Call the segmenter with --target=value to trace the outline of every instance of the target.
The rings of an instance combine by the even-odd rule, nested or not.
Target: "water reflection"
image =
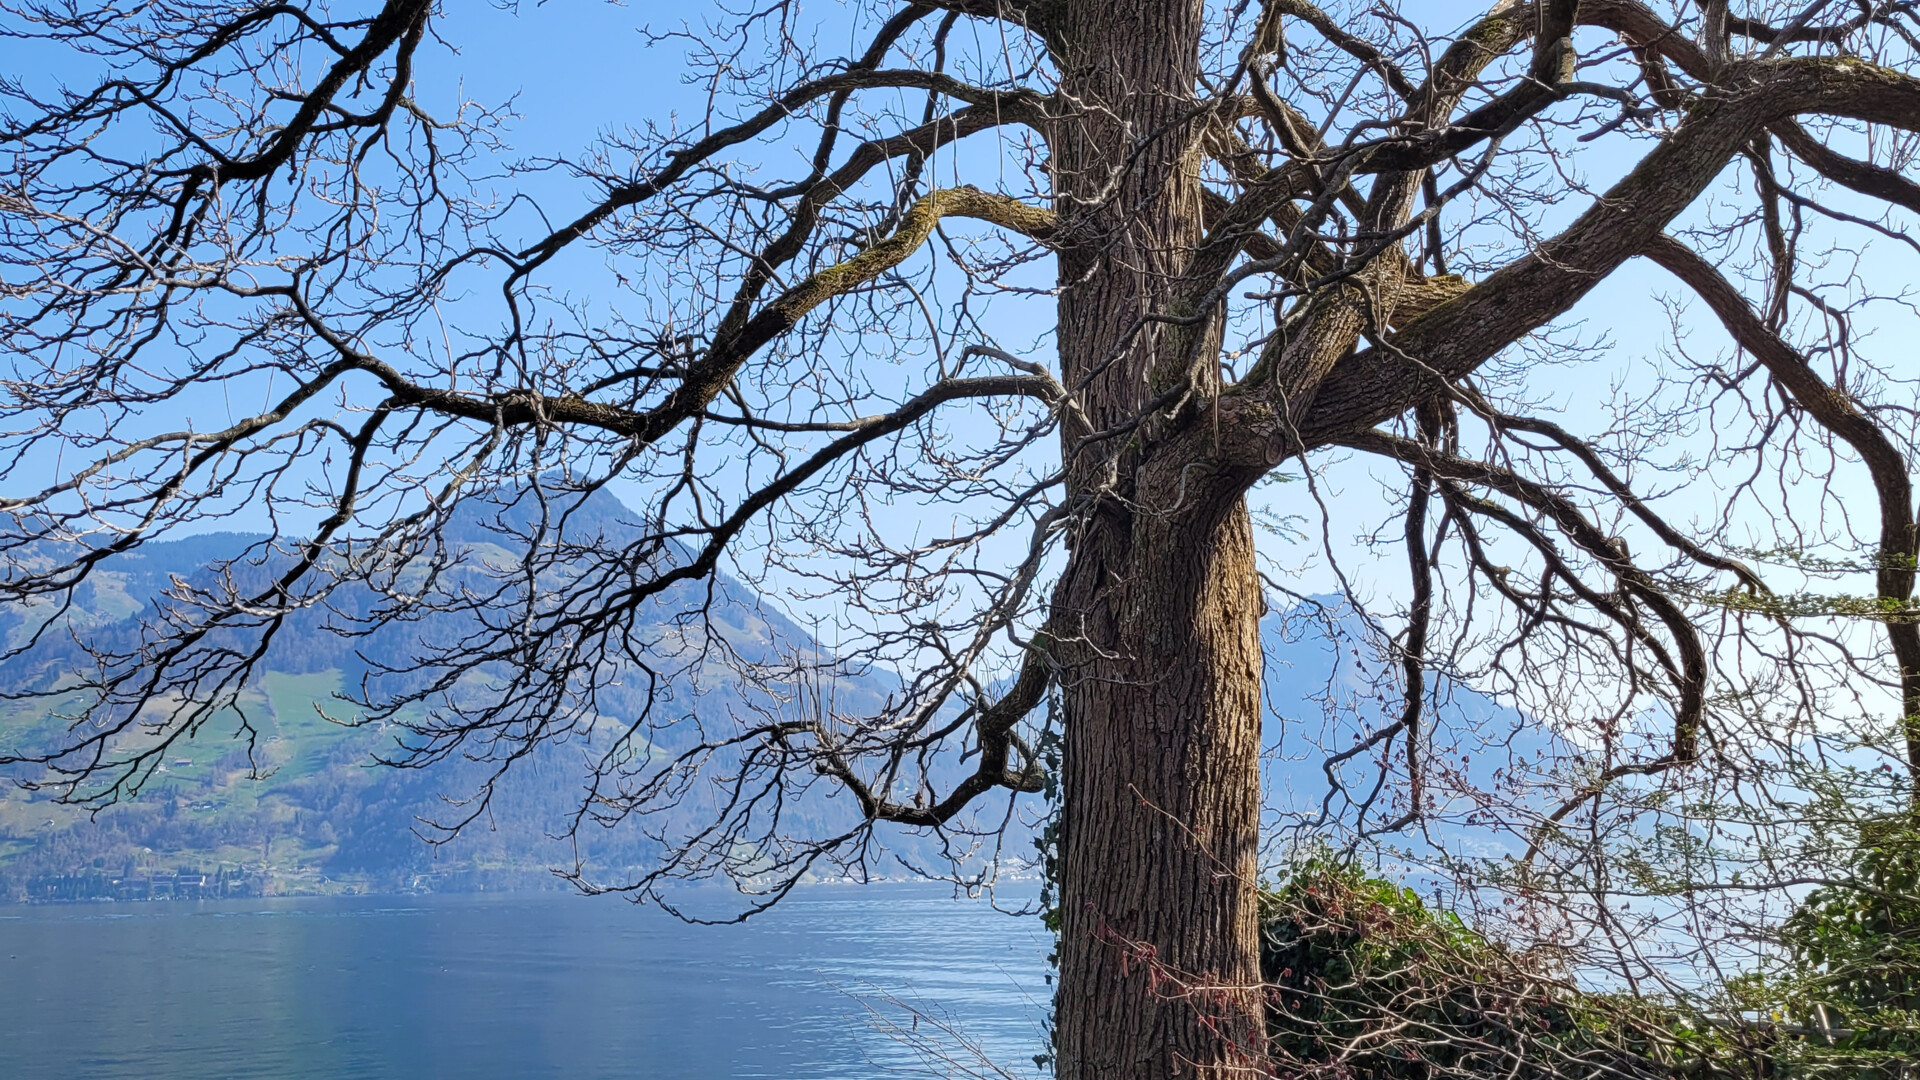
[[[500,897],[356,898],[14,908],[0,920],[0,1026],[9,1077],[245,1077],[862,1077],[916,1065],[914,1052],[874,1029],[870,1008],[887,1017],[889,997],[912,1003],[998,1060],[1027,1072],[1042,1042],[1047,938],[1035,918],[1013,919],[929,886],[809,888],[742,927],[692,927],[650,910],[561,894]]]

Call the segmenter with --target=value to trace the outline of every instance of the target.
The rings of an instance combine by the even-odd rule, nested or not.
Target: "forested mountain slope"
[[[483,818],[444,844],[426,841],[475,789],[479,766],[457,760],[426,770],[383,768],[373,762],[403,732],[382,723],[352,726],[357,711],[345,699],[369,673],[367,657],[404,657],[419,638],[454,632],[434,619],[389,624],[364,637],[349,633],[355,608],[373,599],[348,593],[282,629],[261,673],[238,703],[257,734],[250,747],[233,724],[174,747],[143,792],[94,816],[54,802],[52,792],[0,787],[0,897],[10,900],[317,892],[526,888],[561,884],[552,871],[576,866],[608,879],[649,862],[658,851],[641,829],[584,827],[574,838],[561,835],[579,808],[589,744],[562,741],[514,767]],[[1392,746],[1325,765],[1388,715],[1398,694],[1355,620],[1333,601],[1308,601],[1270,614],[1263,624],[1269,687],[1266,775],[1271,829],[1278,838],[1319,833],[1328,824],[1376,826],[1400,813],[1402,752]],[[178,581],[205,588],[221,566],[243,585],[265,580],[282,559],[249,533],[212,533],[143,547],[98,571],[78,592],[66,621],[96,648],[137,648],[141,621]],[[1444,844],[1489,853],[1512,839],[1475,832],[1473,791],[1497,791],[1502,770],[1539,762],[1556,746],[1518,715],[1477,694],[1445,693],[1427,735],[1434,832]],[[672,639],[671,615],[704,604],[710,624],[736,654],[817,648],[809,634],[744,584],[724,577],[713,591],[692,583],[657,600],[649,627]],[[734,673],[716,662],[671,685],[652,707],[713,720],[750,706]],[[29,654],[0,665],[0,681],[16,688],[47,685],[90,661],[73,636],[49,636]],[[883,876],[941,863],[941,838],[895,828],[868,865]],[[44,702],[15,702],[0,719],[0,740],[16,747],[51,738],[60,723]],[[506,557],[496,541],[504,513],[470,513],[446,538],[480,560]],[[833,693],[849,707],[876,703],[897,683],[882,669],[842,678]],[[604,493],[589,501],[567,528],[617,531],[628,527],[626,508]],[[1026,816],[1012,821],[1002,871],[1023,872],[1042,805],[1034,799]],[[610,723],[625,722],[649,703],[645,679],[600,698]],[[852,808],[824,799],[789,811],[829,824]],[[15,646],[30,623],[20,612],[0,609],[0,634]]]
[[[389,624],[361,637],[352,619],[376,598],[345,590],[280,630],[261,672],[237,703],[256,735],[250,748],[236,717],[170,749],[144,791],[94,816],[54,803],[52,792],[0,787],[0,895],[11,899],[132,893],[200,889],[178,883],[209,875],[207,889],[280,892],[521,887],[554,882],[550,869],[576,864],[601,873],[647,862],[653,848],[639,830],[583,828],[578,843],[558,837],[580,805],[585,760],[592,749],[584,740],[558,743],[513,767],[483,818],[443,845],[427,844],[425,821],[449,820],[483,775],[476,764],[456,759],[425,771],[376,767],[372,760],[404,733],[388,723],[362,724],[349,696],[369,674],[368,658],[404,658],[420,638],[457,632],[447,617]],[[212,588],[220,567],[244,588],[264,582],[287,557],[247,533],[214,533],[142,547],[96,572],[79,590],[61,628],[85,633],[47,634],[35,649],[0,666],[0,682],[17,689],[55,685],[91,661],[80,636],[94,649],[137,649],[141,623],[176,582]],[[712,590],[697,582],[659,598],[642,627],[685,644],[669,615],[704,604],[706,627],[737,655],[812,648],[809,636],[740,583],[725,578]],[[739,686],[722,664],[702,662],[650,701],[655,710],[718,718],[743,707]],[[506,558],[496,539],[523,507],[494,505],[458,521],[446,538],[474,561]],[[0,705],[0,741],[13,748],[48,742],[61,723],[44,700]],[[649,683],[640,677],[606,688],[597,701],[608,723],[628,722],[649,704]],[[603,494],[571,516],[570,531],[627,529],[626,508]],[[840,700],[858,705],[886,695],[886,673],[851,674],[834,688]],[[0,610],[0,637],[16,646],[34,623],[19,611]],[[822,805],[794,811],[830,815],[840,808]]]

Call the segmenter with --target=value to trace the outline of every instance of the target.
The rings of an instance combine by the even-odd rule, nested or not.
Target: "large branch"
[[[1709,78],[1708,62],[1705,55],[1694,41],[1638,0],[1583,0],[1578,9],[1578,21],[1582,24],[1611,30],[1635,47],[1648,50],[1681,68],[1687,74],[1703,81]]]
[[[1785,119],[1771,126],[1772,131],[1796,157],[1827,179],[1865,195],[1920,213],[1920,187],[1892,169],[1850,158],[1829,148],[1792,119]],[[1638,0],[1583,0],[1579,14],[1582,23],[1612,30],[1630,44],[1673,63],[1689,76],[1706,82],[1711,76],[1705,55],[1690,38],[1665,22]],[[1809,27],[1800,32],[1804,35],[1819,35],[1829,28]],[[1792,40],[1821,40],[1816,36],[1800,36]]]
[[[1576,5],[1570,0],[1541,0],[1531,17],[1500,7],[1455,41],[1439,59],[1424,85],[1411,95],[1408,112],[1401,122],[1415,133],[1409,136],[1396,135],[1333,155],[1323,170],[1318,160],[1308,159],[1316,176],[1330,175],[1329,185],[1343,189],[1356,171],[1381,173],[1359,213],[1359,226],[1372,240],[1352,254],[1330,288],[1320,288],[1286,335],[1275,335],[1248,374],[1248,382],[1267,385],[1281,427],[1291,426],[1312,391],[1369,326],[1387,325],[1412,268],[1396,244],[1434,164],[1486,139],[1497,138],[1557,100],[1574,67],[1570,36]],[[1523,83],[1455,121],[1450,117],[1489,64],[1530,34],[1535,38],[1534,57]],[[1175,315],[1201,315],[1240,278],[1267,268],[1258,262],[1225,277],[1222,255],[1194,260],[1200,279],[1182,283],[1189,297]],[[1306,242],[1332,207],[1332,190],[1324,191],[1300,221],[1286,245],[1291,250]],[[1241,249],[1231,232],[1210,238],[1210,246],[1228,246],[1227,257]],[[1266,105],[1280,131],[1292,126],[1278,106]],[[1256,97],[1265,95],[1264,77],[1255,84]],[[1321,157],[1318,145],[1306,148],[1316,159]],[[1284,258],[1272,268],[1285,270]]]
[[[1910,601],[1916,579],[1915,558],[1920,548],[1914,517],[1912,484],[1903,452],[1845,390],[1825,382],[1800,353],[1774,331],[1752,310],[1740,292],[1709,262],[1673,238],[1662,235],[1649,245],[1646,255],[1682,281],[1706,303],[1740,347],[1759,361],[1773,380],[1822,427],[1853,449],[1867,467],[1879,505],[1880,533],[1876,564],[1877,598],[1903,606]],[[1920,795],[1920,727],[1913,718],[1920,715],[1920,626],[1910,621],[1886,620],[1885,629],[1899,667],[1902,700],[1901,723],[1907,742],[1908,762],[1916,793]]]
[[[525,389],[482,397],[422,385],[406,377],[400,370],[362,350],[307,308],[296,289],[259,290],[285,296],[314,332],[352,365],[377,377],[393,396],[395,405],[509,427],[541,423],[590,427],[652,443],[711,404],[750,357],[775,339],[793,329],[808,312],[833,299],[854,292],[903,262],[923,245],[941,219],[950,217],[980,219],[1043,242],[1052,235],[1056,219],[1051,211],[967,186],[930,191],[903,215],[896,232],[845,261],[819,271],[797,283],[731,332],[724,332],[703,357],[690,367],[681,386],[658,407],[636,411],[568,395],[550,398]]]
[[[1802,114],[1819,113],[1920,130],[1920,80],[1857,60],[1795,59],[1738,66],[1725,80],[1740,90],[1702,101],[1674,133],[1563,232],[1453,300],[1437,307],[1384,341],[1337,364],[1319,388],[1294,432],[1277,421],[1273,404],[1252,391],[1223,406],[1246,436],[1230,449],[1252,466],[1335,441],[1344,433],[1369,428],[1403,412],[1565,312],[1627,260],[1639,254],[1712,183],[1729,161],[1770,125]]]
[[[1023,26],[1044,27],[1046,19],[1057,4],[1052,0],[916,0],[930,7],[973,17],[1004,21]]]
[[[1041,704],[1054,676],[1044,634],[1028,647],[1017,679],[999,699],[978,708],[974,721],[979,761],[974,772],[959,780],[946,795],[928,804],[904,804],[886,797],[856,771],[852,764],[830,744],[828,733],[816,725],[807,730],[822,742],[825,767],[853,793],[867,819],[921,827],[941,827],[955,818],[980,796],[997,788],[1026,794],[1043,791],[1046,775],[1035,756],[1013,733],[1016,725]],[[1022,759],[1018,768],[1010,767],[1012,754],[1017,749]]]
[[[1830,149],[1794,121],[1783,121],[1772,126],[1772,131],[1793,154],[1825,178],[1859,193],[1920,213],[1920,186],[1894,170],[1848,157]]]
[[[692,169],[724,150],[749,141],[791,117],[812,102],[846,92],[863,89],[921,89],[961,100],[993,118],[993,123],[1039,123],[1044,111],[1044,98],[1031,91],[986,91],[940,73],[911,70],[855,70],[798,85],[745,121],[714,132],[672,153],[660,169],[643,180],[615,186],[597,203],[574,220],[517,254],[527,264],[541,263],[624,208],[649,201],[684,178]]]
[[[1816,421],[1854,450],[1866,465],[1880,499],[1888,512],[1882,528],[1882,547],[1889,556],[1911,555],[1914,545],[1911,507],[1912,485],[1903,454],[1848,393],[1827,384],[1798,351],[1765,324],[1738,291],[1710,262],[1668,235],[1660,235],[1647,244],[1646,256],[1681,280],[1708,305],[1737,344],[1764,366],[1770,376]],[[1904,596],[1912,591],[1914,570],[1909,566],[1882,566],[1882,594]]]
[[[1608,616],[1623,624],[1658,657],[1676,689],[1673,759],[1690,761],[1698,751],[1697,737],[1704,704],[1707,675],[1706,654],[1696,631],[1676,604],[1650,575],[1633,563],[1618,542],[1598,527],[1579,506],[1558,491],[1504,467],[1451,455],[1410,439],[1371,429],[1343,437],[1341,445],[1407,462],[1441,479],[1488,487],[1550,519],[1560,532],[1615,577],[1624,592],[1653,613],[1666,630],[1680,656],[1677,665],[1639,621],[1610,610]],[[1490,503],[1477,509],[1541,543],[1528,522]],[[1558,574],[1590,602],[1605,609],[1610,605],[1606,597],[1585,588],[1569,567],[1561,566]],[[1543,556],[1558,559],[1550,547],[1541,548]]]
[[[259,180],[270,176],[294,154],[303,140],[314,130],[328,126],[320,123],[322,117],[339,111],[333,99],[353,81],[363,78],[376,60],[397,43],[404,43],[407,51],[422,38],[432,4],[426,0],[390,0],[371,22],[361,42],[335,62],[310,92],[303,97],[293,116],[277,129],[271,141],[257,153],[243,158],[231,158],[214,151],[215,161],[196,163],[187,170],[194,187],[201,183],[216,186],[237,180]],[[372,124],[391,111],[407,84],[404,52],[402,66],[389,97],[376,117],[350,119]],[[211,145],[200,141],[200,145],[212,151]],[[213,40],[223,40],[218,32]]]

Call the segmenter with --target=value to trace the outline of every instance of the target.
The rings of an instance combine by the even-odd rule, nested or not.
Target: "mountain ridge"
[[[243,746],[198,739],[169,754],[150,791],[92,817],[52,804],[45,793],[0,790],[0,901],[249,893],[447,891],[563,884],[550,870],[581,861],[590,872],[613,877],[648,864],[659,848],[630,830],[587,830],[583,846],[554,834],[578,807],[582,775],[575,747],[551,745],[510,772],[485,819],[443,845],[421,841],[422,824],[473,787],[475,768],[461,765],[427,771],[367,767],[373,751],[394,736],[379,726],[341,727],[320,711],[344,712],[336,696],[365,672],[357,652],[405,648],[412,623],[360,640],[340,636],[318,615],[298,622],[241,699],[259,733],[251,763]],[[1272,614],[1262,623],[1271,677],[1282,681],[1285,698],[1268,710],[1269,767],[1264,771],[1272,826],[1309,820],[1327,792],[1321,760],[1342,739],[1378,722],[1391,706],[1359,649],[1341,635],[1359,633],[1350,621],[1291,638],[1283,628],[1297,611]],[[77,619],[98,636],[128,640],[159,594],[179,581],[204,585],[224,561],[252,555],[242,573],[263,575],[272,559],[264,534],[237,532],[208,533],[145,545],[103,568],[76,598]],[[713,586],[721,628],[761,647],[820,648],[805,631],[751,588],[722,574]],[[525,508],[515,499],[491,522],[477,512],[456,517],[444,534],[453,545],[496,547],[500,531],[526,527]],[[1525,719],[1484,697],[1465,692],[1450,707],[1463,730],[1503,724],[1519,732]],[[631,511],[602,491],[567,522],[568,530],[631,530]],[[674,706],[694,711],[742,707],[738,686],[675,688]],[[938,858],[937,845],[897,829],[886,836],[890,854],[921,866]],[[875,669],[849,678],[849,689],[880,699],[900,683]],[[47,720],[0,712],[0,733],[47,732]],[[700,598],[683,586],[659,599],[654,617],[665,618]],[[1005,850],[1020,856],[1030,849],[1033,820],[1018,822]],[[45,678],[23,660],[0,665],[0,679]],[[17,635],[21,613],[0,608],[0,635]],[[84,653],[58,647],[40,663],[76,662]],[[1305,690],[1313,686],[1341,698],[1315,702]]]

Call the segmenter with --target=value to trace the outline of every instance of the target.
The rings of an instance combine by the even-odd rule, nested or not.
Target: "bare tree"
[[[224,724],[288,621],[310,617],[370,643],[433,616],[443,628],[400,651],[370,648],[351,714],[402,725],[398,766],[473,756],[497,777],[543,744],[578,739],[592,763],[576,827],[626,824],[658,839],[660,862],[638,880],[592,883],[665,902],[675,880],[731,875],[769,904],[819,866],[860,867],[880,823],[989,843],[1019,798],[1059,785],[1053,864],[1061,932],[1055,1063],[1061,1077],[1163,1077],[1268,1070],[1258,937],[1263,584],[1248,496],[1277,470],[1352,452],[1390,463],[1412,590],[1392,636],[1398,715],[1344,754],[1394,761],[1399,830],[1432,812],[1423,731],[1439,679],[1474,681],[1582,732],[1602,763],[1548,783],[1555,805],[1512,818],[1542,837],[1628,779],[1743,768],[1779,731],[1714,719],[1770,678],[1815,711],[1837,656],[1880,679],[1885,656],[1794,622],[1849,612],[1790,605],[1739,550],[1740,513],[1701,523],[1650,464],[1718,401],[1752,402],[1753,439],[1717,444],[1683,475],[1758,499],[1763,477],[1789,492],[1771,520],[1810,547],[1832,539],[1791,495],[1812,445],[1831,449],[1827,477],[1863,462],[1880,503],[1867,545],[1909,760],[1920,777],[1908,407],[1861,378],[1850,348],[1795,349],[1788,337],[1806,311],[1844,328],[1847,316],[1806,279],[1801,222],[1817,214],[1901,240],[1887,208],[1920,209],[1906,166],[1920,118],[1911,4],[1509,0],[1453,29],[1420,6],[1057,0],[871,0],[815,18],[780,0],[672,36],[709,108],[689,124],[648,123],[561,162],[510,162],[505,114],[468,101],[442,111],[416,73],[449,17],[428,0],[392,0],[358,16],[321,5],[179,1],[5,5],[8,38],[95,76],[4,83],[7,524],[5,596],[28,619],[6,646],[23,663],[68,634],[90,644],[91,665],[6,692],[63,707],[75,721],[56,745],[15,755],[70,801],[97,807],[137,792],[174,743]],[[1697,293],[1753,363],[1675,368],[1651,391],[1590,432],[1545,416],[1555,319],[1643,255]],[[138,641],[99,642],[67,616],[98,570],[152,540],[245,511],[274,529],[210,585],[177,583]],[[835,647],[750,648],[722,625],[723,571],[833,607]],[[719,665],[761,688],[760,707],[722,716],[674,706],[665,691]],[[886,702],[853,709],[820,690],[851,667],[904,673]],[[1591,192],[1578,172],[1585,153],[1634,164]],[[461,514],[493,530],[492,552],[444,539]],[[636,507],[619,523],[588,512],[605,490]],[[1622,734],[1652,713],[1666,726],[1656,744]],[[813,42],[851,34],[862,44],[834,57]],[[622,716],[611,700],[640,683],[643,705]],[[490,781],[453,821],[484,815]]]

